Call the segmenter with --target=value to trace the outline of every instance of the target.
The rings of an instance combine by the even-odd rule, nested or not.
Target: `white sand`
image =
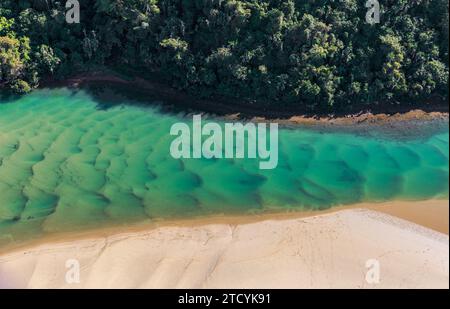
[[[13,288],[449,288],[449,236],[397,218],[370,210],[352,209],[313,217],[287,220],[274,220],[238,225],[217,224],[194,227],[162,227],[147,231],[61,243],[46,244],[0,256],[0,287]],[[78,259],[81,268],[80,283],[68,284],[65,279],[67,270],[66,261],[70,259]],[[371,259],[379,260],[380,280],[378,284],[366,282],[366,261]]]

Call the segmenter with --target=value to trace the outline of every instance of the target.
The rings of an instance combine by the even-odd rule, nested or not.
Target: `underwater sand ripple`
[[[322,133],[301,129],[281,129],[280,134],[279,166],[273,170],[259,170],[255,160],[176,160],[170,157],[169,148],[172,138],[168,133],[172,124],[181,120],[188,121],[180,116],[165,114],[154,107],[140,107],[128,105],[99,109],[96,101],[82,91],[74,93],[64,89],[38,91],[13,102],[0,104],[0,236],[0,244],[47,232],[54,232],[155,218],[206,214],[293,209],[322,209],[337,205],[361,202],[375,202],[396,199],[448,198],[448,131],[415,140],[399,140],[343,133]]]

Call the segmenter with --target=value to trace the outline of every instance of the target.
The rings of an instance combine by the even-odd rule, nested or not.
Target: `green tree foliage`
[[[30,49],[29,40],[25,37],[17,38],[14,32],[11,31],[14,20],[0,16],[0,87],[5,86],[15,90],[15,92],[22,93],[28,92],[31,88],[27,81],[24,80],[30,72],[30,56],[29,58]]]
[[[23,71],[25,65],[20,52],[20,43],[18,39],[7,37],[0,37],[0,59],[1,67],[0,72],[1,80],[7,83],[9,83],[19,78]]]
[[[0,23],[2,79],[0,85],[23,92],[38,84],[38,80],[52,75],[62,77],[93,65],[121,66],[158,76],[172,87],[206,98],[217,96],[275,106],[308,108],[312,110],[333,111],[355,105],[371,105],[380,102],[411,104],[435,95],[448,99],[448,41],[449,33],[448,0],[399,0],[381,1],[381,22],[370,26],[365,20],[366,10],[364,0],[81,0],[81,24],[70,24],[65,23],[65,0],[2,0],[0,4]]]

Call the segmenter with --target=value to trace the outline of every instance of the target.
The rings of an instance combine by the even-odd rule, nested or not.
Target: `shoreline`
[[[289,125],[320,126],[328,125],[335,126],[348,126],[352,125],[371,126],[394,126],[399,123],[424,122],[439,120],[449,121],[449,104],[441,99],[437,100],[431,99],[432,103],[409,107],[405,106],[398,107],[386,104],[377,106],[373,109],[361,108],[350,111],[333,114],[327,113],[312,113],[305,110],[284,108],[279,109],[269,108],[263,105],[255,107],[247,103],[237,103],[222,98],[200,99],[172,88],[164,84],[136,76],[132,78],[110,71],[95,71],[86,73],[78,74],[61,81],[51,80],[44,81],[40,88],[64,87],[79,88],[97,83],[111,83],[128,87],[133,87],[134,91],[148,92],[151,96],[163,101],[170,107],[182,108],[189,111],[195,111],[209,113],[231,120],[260,121],[275,121],[281,124]]]
[[[354,208],[299,219],[269,220],[244,224],[211,224],[193,227],[185,226],[167,226],[139,232],[130,232],[103,237],[99,236],[76,241],[45,244],[0,255],[0,288],[218,288],[425,288],[448,288],[449,270],[448,266],[449,250],[448,235],[443,234],[390,215],[367,209]],[[76,261],[80,270],[79,282],[67,282],[68,261]],[[367,275],[371,268],[368,262],[379,264],[377,281],[373,283]]]
[[[51,235],[46,235],[38,239],[20,243],[15,245],[7,245],[0,249],[0,256],[6,254],[22,250],[26,250],[38,246],[48,244],[57,244],[75,241],[80,241],[100,237],[104,238],[122,234],[133,233],[138,233],[155,230],[161,228],[180,227],[195,228],[215,224],[220,224],[233,226],[244,225],[269,221],[279,221],[301,219],[309,218],[336,213],[341,211],[348,210],[362,209],[374,211],[393,216],[400,219],[405,220],[431,230],[444,234],[449,236],[449,201],[445,200],[431,199],[432,200],[414,201],[393,201],[377,203],[359,203],[351,205],[336,206],[323,210],[311,210],[313,211],[300,210],[281,212],[276,211],[256,214],[225,215],[213,215],[198,217],[178,219],[161,219],[150,222],[143,222],[132,223],[126,226],[122,225],[115,225],[93,229],[88,229],[83,231],[67,232],[62,232]]]

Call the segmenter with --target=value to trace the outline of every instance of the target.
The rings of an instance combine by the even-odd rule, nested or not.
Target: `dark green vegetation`
[[[159,77],[170,86],[204,98],[217,96],[245,101],[323,111],[338,110],[353,105],[369,106],[381,102],[412,104],[434,97],[448,99],[448,34],[449,20],[447,0],[381,0],[381,23],[373,25],[365,23],[365,0],[113,0],[81,0],[81,24],[69,24],[65,23],[65,1],[41,0],[0,0],[0,86],[19,92],[26,92],[39,84],[39,80],[51,76],[59,78],[97,66],[128,68]]]

